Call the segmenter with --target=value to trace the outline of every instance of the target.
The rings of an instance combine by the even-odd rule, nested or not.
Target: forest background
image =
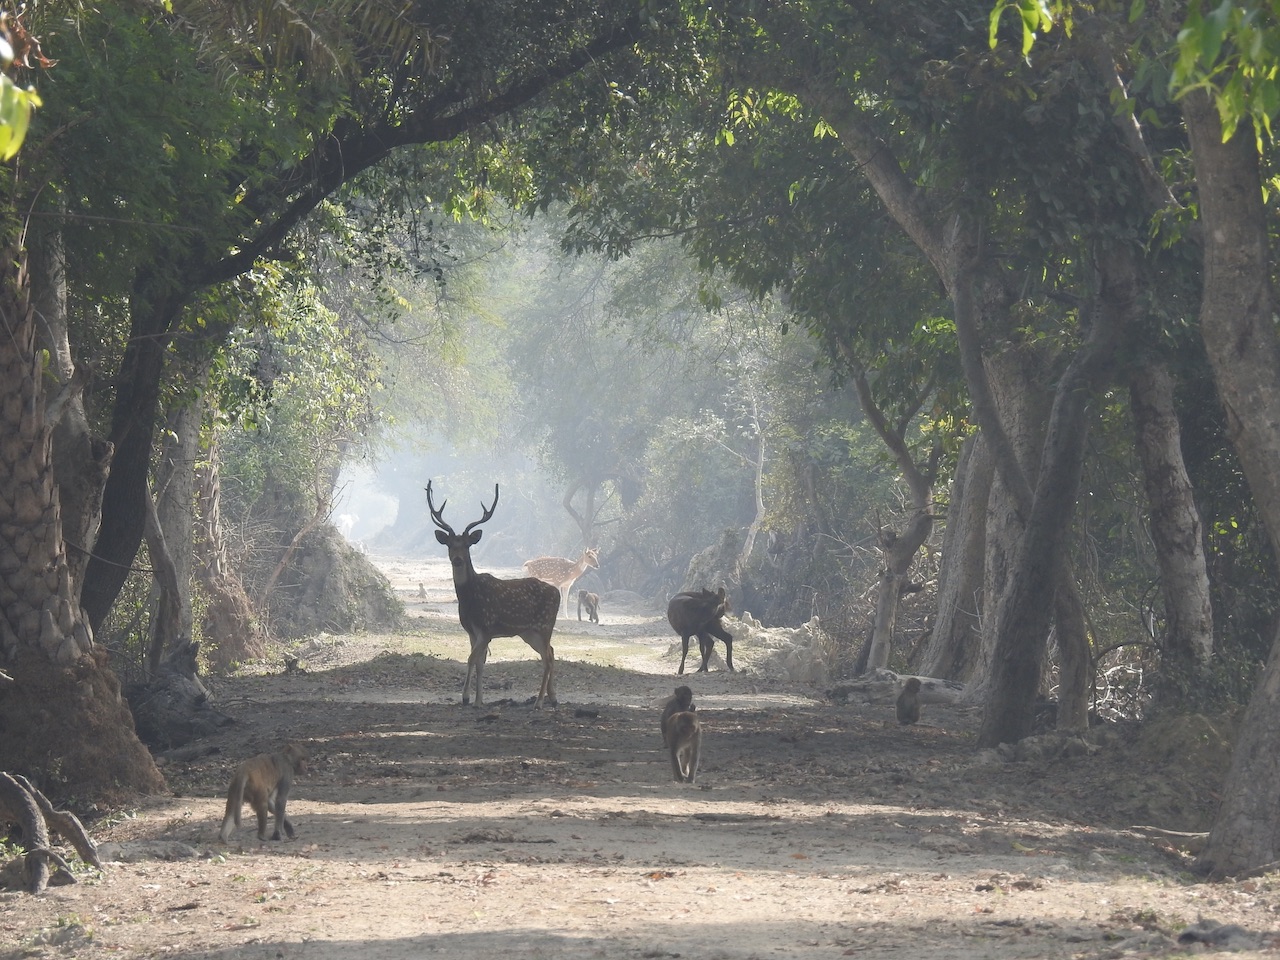
[[[1275,549],[1280,532],[1280,356],[1271,306],[1276,23],[1267,6],[875,4],[463,3],[436,10],[357,0],[325,4],[43,3],[5,18],[12,50],[5,130],[22,125],[22,90],[35,83],[41,105],[5,175],[7,268],[0,347],[0,534],[1,768],[30,774],[57,797],[103,800],[163,786],[118,691],[118,678],[146,685],[200,645],[204,669],[223,670],[266,653],[269,636],[332,625],[298,617],[304,596],[339,596],[318,573],[344,552],[332,523],[344,465],[420,450],[393,480],[403,509],[433,475],[463,504],[505,487],[505,558],[599,547],[602,583],[658,596],[682,586],[694,555],[709,548],[740,605],[777,624],[819,616],[850,674],[888,665],[959,682],[984,709],[979,746],[1019,741],[1035,728],[1038,698],[1053,693],[1059,729],[1082,734],[1099,697],[1131,718],[1169,709],[1246,710],[1203,869],[1226,873],[1280,860],[1280,780]],[[348,624],[395,612],[343,601]],[[426,528],[408,514],[394,524],[403,549]]]

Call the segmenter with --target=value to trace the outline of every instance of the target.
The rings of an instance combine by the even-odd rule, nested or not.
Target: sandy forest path
[[[1091,755],[1008,764],[972,748],[977,715],[959,708],[927,708],[921,725],[900,729],[888,704],[836,705],[815,689],[790,687],[753,672],[751,648],[734,649],[741,672],[687,676],[708,733],[698,785],[672,783],[656,720],[676,680],[673,640],[661,611],[621,597],[603,605],[600,626],[563,617],[556,633],[558,709],[535,712],[527,704],[541,676],[537,657],[518,640],[496,641],[485,675],[486,706],[464,708],[458,703],[467,650],[443,562],[378,559],[412,615],[408,628],[395,635],[317,638],[298,651],[306,671],[285,675],[277,663],[216,683],[219,705],[238,720],[209,745],[218,752],[162,767],[173,793],[90,824],[109,865],[38,897],[0,891],[0,958],[182,957],[215,960],[407,960],[411,958],[779,958],[840,957],[983,958],[1171,956],[1217,948],[1177,945],[1182,929],[1203,919],[1263,932],[1280,926],[1280,884],[1274,876],[1209,886],[1190,879],[1186,858],[1126,827],[1151,823],[1171,829],[1203,829],[1212,809],[1212,784],[1190,756],[1161,756],[1139,737],[1120,730]],[[289,805],[299,836],[292,842],[258,843],[250,815],[228,845],[216,839],[230,770],[242,759],[291,739],[306,741],[314,759]],[[1276,956],[1269,936],[1232,940],[1249,955]]]

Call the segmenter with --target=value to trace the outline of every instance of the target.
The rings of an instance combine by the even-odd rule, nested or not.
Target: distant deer
[[[714,593],[704,588],[698,591],[682,592],[672,597],[668,606],[668,619],[674,631],[682,637],[682,655],[678,674],[683,674],[691,636],[698,636],[702,663],[697,672],[706,672],[714,645],[714,637],[723,640],[726,648],[726,664],[729,671],[735,671],[732,662],[732,646],[733,636],[724,627],[722,618],[730,607],[725,588],[721,587]]]
[[[583,575],[588,568],[598,568],[598,551],[594,548],[587,548],[577,561],[564,558],[546,556],[524,561],[523,568],[528,575],[553,585],[559,590],[566,616],[570,611],[568,595],[573,583]]]
[[[541,656],[545,669],[535,705],[539,710],[545,697],[553,706],[557,703],[554,689],[554,655],[551,639],[559,608],[559,596],[555,588],[536,578],[506,580],[474,571],[469,549],[481,539],[481,531],[474,529],[491,518],[498,502],[498,487],[496,483],[493,504],[486,509],[481,501],[483,515],[458,535],[442,517],[447,500],[437,509],[433,504],[430,480],[426,488],[429,511],[437,528],[436,539],[447,548],[452,567],[461,625],[470,637],[471,649],[462,695],[462,704],[469,704],[468,690],[473,669],[475,674],[475,701],[477,706],[482,704],[481,672],[493,637],[519,636]]]

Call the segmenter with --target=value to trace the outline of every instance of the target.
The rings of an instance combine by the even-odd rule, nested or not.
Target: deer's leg
[[[557,701],[554,689],[554,651],[549,637],[544,639],[540,633],[532,633],[528,635],[521,635],[527,644],[539,653],[543,663],[544,669],[539,691],[535,703],[535,709],[540,709],[545,697],[552,706],[557,706]]]
[[[482,706],[482,668],[487,659],[488,646],[489,640],[474,635],[471,640],[471,652],[468,659],[468,668],[463,688],[462,701],[464,706],[469,703],[468,690],[473,668],[475,676],[475,702],[477,706]]]
[[[537,706],[540,707],[544,695],[553,708],[558,705],[554,687],[554,651],[549,639],[541,651],[544,665],[544,673]]]
[[[688,651],[690,635],[684,635],[682,638],[682,655],[680,665],[677,672],[681,676],[684,672],[685,663]]]
[[[728,670],[733,672],[734,668],[732,664],[732,649],[733,635],[716,623],[712,623],[706,628],[708,636],[707,641],[708,650],[706,655],[709,659],[710,651],[714,646],[714,638],[719,638],[724,642],[726,649],[726,662]]]

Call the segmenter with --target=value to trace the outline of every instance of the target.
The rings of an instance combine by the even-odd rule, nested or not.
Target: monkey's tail
[[[239,828],[241,824],[241,812],[243,804],[243,797],[246,777],[238,773],[234,778],[229,789],[220,836],[224,843],[228,840],[233,828]]]

